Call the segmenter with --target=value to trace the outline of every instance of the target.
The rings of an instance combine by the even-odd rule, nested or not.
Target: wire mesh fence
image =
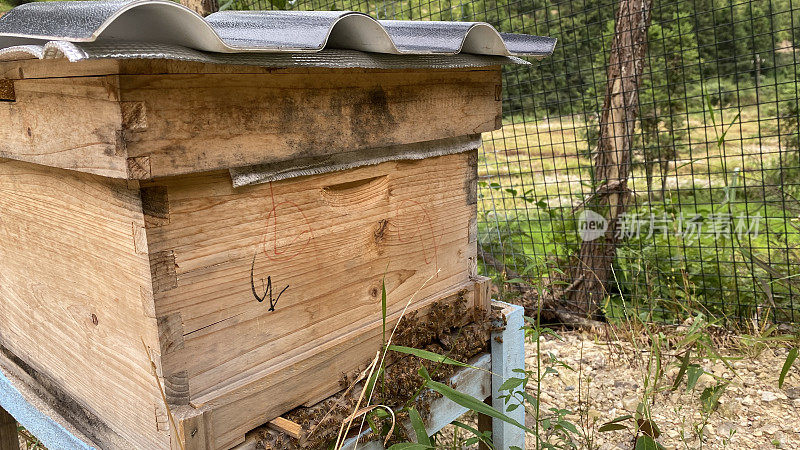
[[[778,322],[800,320],[800,107],[798,87],[800,32],[800,0],[653,0],[643,73],[639,81],[638,116],[632,140],[625,210],[612,219],[591,207],[600,185],[595,177],[599,124],[607,83],[607,65],[615,28],[615,0],[410,0],[404,1],[310,0],[234,0],[221,8],[355,10],[383,19],[487,21],[501,31],[552,36],[560,40],[553,56],[528,66],[504,67],[503,128],[485,136],[479,164],[479,244],[485,273],[498,278],[521,278],[533,283],[556,282],[574,290],[572,275],[584,263],[579,257],[581,245],[603,235],[591,226],[605,227],[610,219],[616,221],[616,247],[603,291],[598,293],[603,313],[610,318],[636,315],[650,321],[674,322],[700,310],[727,320],[769,319]]]

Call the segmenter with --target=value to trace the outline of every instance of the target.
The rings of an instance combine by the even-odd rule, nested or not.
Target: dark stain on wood
[[[16,98],[13,80],[5,78],[1,78],[0,81],[0,101],[15,102]]]
[[[167,186],[152,186],[141,188],[140,192],[145,224],[145,228],[151,228],[163,226],[170,223],[170,212]]]
[[[179,312],[159,317],[157,321],[160,345],[162,355],[168,354],[184,347],[184,328],[181,314]]]
[[[158,293],[168,291],[177,287],[177,278],[175,258],[174,254],[172,250],[157,252],[150,254],[150,265],[153,284],[153,292]]]
[[[478,176],[477,172],[478,158],[478,151],[477,150],[472,150],[467,153],[468,156],[467,171],[465,178],[465,191],[468,205],[473,205],[477,204],[477,199],[478,193],[477,182]]]
[[[0,343],[0,354],[35,381],[36,385],[29,387],[35,390],[39,398],[45,402],[67,421],[93,441],[99,444],[111,442],[126,442],[123,438],[110,427],[95,413],[88,407],[63,390],[57,382],[49,375],[33,367],[17,356]]]

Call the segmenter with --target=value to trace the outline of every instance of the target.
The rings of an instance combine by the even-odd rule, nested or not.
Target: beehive
[[[156,60],[29,60],[0,63],[4,101],[0,103],[0,192],[0,344],[5,355],[46,386],[90,438],[115,448],[178,448],[178,438],[189,448],[229,448],[242,440],[246,432],[300,404],[312,403],[337,391],[341,375],[369,362],[381,344],[381,287],[385,278],[390,319],[396,319],[407,302],[422,315],[432,302],[464,297],[475,307],[486,302],[485,283],[476,277],[476,174],[478,134],[500,126],[499,67],[433,70],[285,68],[280,69]],[[396,158],[352,168],[236,186],[237,167],[257,176],[288,161],[337,157],[384,148],[414,151],[417,145],[438,156],[420,160]],[[176,418],[177,433],[171,426],[166,406]]]
[[[544,56],[553,51],[554,39],[500,34],[486,23],[377,21],[363,14],[348,12],[219,12],[204,19],[170,0],[134,0],[114,2],[40,2],[18,6],[0,20],[0,366],[37,386],[38,395],[99,448],[233,448],[251,430],[300,405],[314,403],[338,391],[341,378],[370,362],[382,344],[382,287],[386,286],[388,325],[395,323],[405,309],[422,319],[439,302],[467,302],[466,324],[488,309],[487,282],[476,273],[477,150],[481,133],[501,127],[501,64],[525,62],[510,55]]]

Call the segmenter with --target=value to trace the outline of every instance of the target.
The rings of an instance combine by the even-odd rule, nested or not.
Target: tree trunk
[[[215,12],[219,11],[219,4],[218,0],[180,0],[180,3],[196,12],[200,15],[204,17]]]
[[[624,210],[629,194],[627,183],[629,172],[633,137],[638,110],[638,87],[643,68],[647,44],[647,32],[651,17],[651,0],[621,0],[616,16],[616,28],[607,70],[608,78],[605,99],[601,117],[599,141],[594,163],[595,178],[598,184],[594,202],[587,207],[605,218],[608,227],[603,235],[593,240],[584,240],[581,246],[578,259],[573,270],[573,283],[568,294],[568,304],[591,316],[598,315],[600,304],[607,294],[606,286],[609,279],[617,242],[618,218]],[[601,189],[613,185],[615,189]]]

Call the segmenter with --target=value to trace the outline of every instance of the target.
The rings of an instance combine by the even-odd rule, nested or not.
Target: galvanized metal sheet
[[[100,43],[107,44],[136,41],[184,47],[205,52],[226,53],[256,52],[261,53],[318,52],[326,48],[348,49],[387,54],[454,54],[463,53],[500,56],[545,56],[552,53],[556,39],[535,36],[502,34],[486,23],[413,21],[378,21],[364,14],[347,11],[309,11],[301,12],[279,11],[225,11],[212,14],[205,19],[177,3],[165,0],[106,0],[92,1],[33,2],[18,6],[0,18],[0,48],[33,44],[44,45],[49,41],[63,41],[75,43]]]
[[[267,164],[235,168],[229,169],[233,187],[237,188],[244,186],[282,180],[285,179],[319,174],[378,164],[389,161],[404,161],[419,160],[469,151],[479,148],[482,142],[480,134],[431,141],[386,147],[363,149],[346,152],[339,152],[329,155],[304,158],[298,158]]]
[[[314,53],[244,53],[230,54],[203,52],[173,45],[131,42],[99,43],[75,43],[63,41],[51,41],[43,45],[25,45],[0,49],[0,60],[45,59],[56,59],[65,58],[72,62],[94,59],[166,59],[218,64],[249,65],[265,67],[315,67],[338,68],[399,69],[423,68],[442,69],[481,67],[509,64],[530,64],[526,61],[515,57],[462,54],[452,55],[399,55],[372,53],[341,49],[327,49]]]

